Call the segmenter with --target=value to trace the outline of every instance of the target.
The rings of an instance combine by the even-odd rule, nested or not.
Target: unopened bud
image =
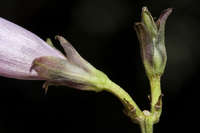
[[[135,30],[136,30],[139,41],[140,42],[141,52],[143,63],[145,67],[145,71],[146,71],[148,77],[150,78],[157,75],[161,76],[163,73],[166,65],[167,57],[165,46],[165,33],[164,35],[165,29],[165,24],[168,17],[172,11],[172,9],[170,8],[166,9],[160,16],[156,22],[154,20],[150,13],[146,7],[143,7],[141,17],[142,15],[142,21],[135,24]]]

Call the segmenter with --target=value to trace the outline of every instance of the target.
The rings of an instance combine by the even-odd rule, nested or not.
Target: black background
[[[147,6],[156,19],[159,15],[161,11],[169,7],[175,8],[172,14],[169,18],[166,25],[166,44],[168,55],[168,61],[165,73],[162,79],[162,90],[164,94],[163,100],[164,104],[160,123],[155,125],[155,133],[184,132],[194,132],[198,127],[196,120],[199,115],[198,109],[199,103],[198,84],[199,64],[199,57],[200,13],[199,4],[198,0],[168,0],[166,1],[158,0],[67,0],[63,1],[55,0],[0,0],[0,16],[19,25],[20,25],[36,34],[43,39],[50,37],[53,39],[56,34],[62,35],[68,39],[79,52],[82,56],[97,68],[103,71],[115,82],[125,89],[133,98],[142,109],[148,109],[149,107],[147,95],[149,94],[149,86],[140,57],[140,53],[138,41],[133,27],[134,23],[140,21],[140,15],[142,6]],[[47,96],[41,96],[42,81],[25,81],[0,77],[0,133],[32,133],[41,132],[46,133],[50,132],[59,133],[64,132],[68,133],[85,132],[95,132],[100,133],[105,132],[140,133],[138,125],[132,124],[128,118],[122,112],[123,107],[116,97],[106,92],[97,93],[81,91],[66,87],[50,87]],[[57,48],[61,49],[60,45],[56,45]]]

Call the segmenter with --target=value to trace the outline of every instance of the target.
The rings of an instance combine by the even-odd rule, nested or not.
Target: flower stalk
[[[142,121],[139,123],[141,131],[141,133],[153,133],[153,123],[154,125],[153,121],[152,116],[149,111],[145,110],[142,112],[144,113],[144,117],[143,121]]]
[[[155,123],[157,123],[159,120],[162,110],[162,96],[163,96],[161,92],[160,79],[159,75],[158,77],[154,77],[150,80],[151,96],[151,112],[153,116],[154,122]]]
[[[114,95],[121,101],[125,108],[124,111],[125,115],[127,115],[132,121],[132,122],[136,123],[140,123],[141,119],[143,119],[144,116],[143,113],[135,102],[127,92],[118,85],[111,81],[108,83],[110,84],[105,87],[109,87],[110,88],[105,88],[105,91],[112,93]]]

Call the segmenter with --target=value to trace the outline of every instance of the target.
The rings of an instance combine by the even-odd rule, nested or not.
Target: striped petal
[[[53,56],[65,59],[65,56],[57,50],[49,45],[34,34],[19,26],[2,18],[0,18],[0,75],[6,77],[20,79],[28,79],[26,80],[33,79],[40,79],[35,71],[29,72],[30,68],[34,59],[43,56]]]

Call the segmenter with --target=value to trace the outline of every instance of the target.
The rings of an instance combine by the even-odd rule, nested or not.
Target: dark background
[[[68,39],[79,52],[82,56],[97,68],[103,71],[115,82],[125,89],[133,98],[142,109],[148,109],[149,107],[147,95],[149,94],[149,86],[140,57],[138,41],[133,26],[135,22],[140,21],[140,15],[142,6],[147,6],[152,13],[155,19],[159,16],[161,11],[169,7],[175,8],[172,14],[168,19],[166,27],[166,44],[168,55],[168,60],[165,73],[162,79],[162,90],[164,94],[163,100],[164,104],[160,123],[155,126],[155,133],[184,132],[196,132],[198,122],[195,121],[199,115],[198,107],[199,103],[198,83],[200,48],[199,42],[200,38],[200,9],[198,0],[130,0],[67,0],[63,1],[55,0],[0,0],[0,16],[21,26],[33,32],[43,39],[50,37],[53,39],[56,34],[62,35]],[[45,133],[52,132],[59,133],[64,132],[68,133],[85,132],[95,132],[100,133],[104,132],[139,133],[140,131],[138,125],[132,124],[128,118],[122,112],[123,107],[116,97],[106,92],[97,93],[91,92],[85,92],[66,87],[50,87],[47,96],[41,95],[42,81],[24,81],[0,77],[0,133],[32,133],[41,132]],[[62,49],[58,44],[57,48]]]

